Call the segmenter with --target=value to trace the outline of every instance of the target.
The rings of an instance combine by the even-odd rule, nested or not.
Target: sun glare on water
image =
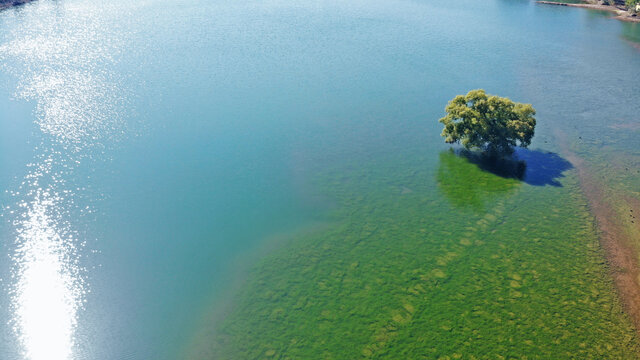
[[[15,261],[19,264],[13,304],[15,308],[15,329],[23,346],[25,358],[33,360],[70,359],[73,346],[73,331],[76,324],[76,312],[82,304],[82,285],[73,261],[73,239],[60,234],[55,216],[56,197],[45,191],[38,191],[32,204],[25,204],[26,209],[25,217],[18,230],[19,246],[16,252]]]
[[[11,215],[15,236],[14,241],[12,279],[8,289],[11,300],[11,325],[16,338],[16,347],[25,360],[68,360],[76,358],[78,317],[86,299],[87,285],[87,271],[81,266],[83,237],[78,231],[78,209],[74,201],[83,189],[68,184],[87,182],[75,173],[74,169],[91,160],[92,149],[104,145],[111,135],[122,132],[117,110],[122,105],[123,93],[109,70],[114,63],[111,54],[117,53],[115,44],[121,44],[105,22],[108,9],[95,4],[80,2],[65,4],[43,2],[30,7],[17,20],[6,14],[8,21],[20,21],[19,31],[5,35],[0,44],[0,70],[15,76],[18,82],[15,95],[18,100],[33,102],[34,106],[35,124],[39,130],[35,137],[41,141],[36,148],[34,158],[21,186],[13,192],[17,207],[12,210]]]

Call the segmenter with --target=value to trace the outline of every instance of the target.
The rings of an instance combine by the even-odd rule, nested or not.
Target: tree
[[[483,89],[469,91],[466,95],[459,95],[449,102],[445,109],[447,115],[438,121],[444,124],[442,135],[447,143],[455,143],[460,142],[466,149],[478,148],[482,149],[492,156],[512,154],[514,146],[526,147],[530,145],[536,123],[534,116],[536,112],[531,104],[516,103],[505,97],[491,96],[486,94]]]

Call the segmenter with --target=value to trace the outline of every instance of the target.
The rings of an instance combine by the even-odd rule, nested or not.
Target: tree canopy
[[[447,143],[455,143],[460,142],[466,149],[479,148],[492,155],[505,154],[512,154],[514,146],[526,147],[530,145],[536,123],[534,116],[536,112],[531,104],[516,103],[505,97],[487,95],[483,89],[471,90],[465,95],[459,95],[449,102],[445,109],[447,115],[438,120],[445,125],[442,135]]]

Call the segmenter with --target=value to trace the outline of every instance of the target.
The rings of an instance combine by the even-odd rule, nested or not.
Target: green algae
[[[389,358],[407,359],[554,358],[636,358],[639,351],[633,327],[618,302],[599,247],[593,221],[572,173],[561,181],[563,186],[535,186],[480,170],[477,165],[448,152],[443,152],[436,167],[427,166],[425,156],[387,156],[354,166],[353,162],[318,175],[317,186],[336,203],[330,228],[294,239],[256,264],[242,290],[235,297],[235,307],[219,327],[213,350],[216,359],[366,359]]]
[[[521,185],[521,182],[514,178],[502,178],[475,166],[465,166],[464,163],[470,161],[462,156],[457,156],[451,151],[449,152],[442,152],[439,156],[439,164],[437,172],[437,183],[439,188],[442,192],[454,206],[464,209],[470,208],[476,211],[484,211],[486,202],[496,199],[513,191]],[[474,181],[469,181],[469,179],[474,179]]]

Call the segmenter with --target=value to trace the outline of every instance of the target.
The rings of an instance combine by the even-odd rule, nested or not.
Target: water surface
[[[0,314],[3,323],[0,353],[7,359],[171,359],[188,357],[249,358],[267,356],[313,358],[438,356],[526,354],[632,357],[637,348],[634,332],[619,304],[597,246],[597,234],[571,165],[563,158],[557,132],[576,142],[585,137],[598,146],[577,148],[600,170],[617,158],[636,165],[639,85],[632,75],[640,66],[640,53],[629,42],[639,38],[637,28],[582,9],[542,6],[526,1],[453,2],[409,1],[304,2],[288,1],[137,1],[38,1],[0,14],[0,154],[3,211]],[[524,179],[497,174],[447,150],[437,122],[448,99],[475,88],[535,104],[539,124],[531,151],[518,154],[527,164]],[[609,183],[638,184],[638,175],[628,174]]]

